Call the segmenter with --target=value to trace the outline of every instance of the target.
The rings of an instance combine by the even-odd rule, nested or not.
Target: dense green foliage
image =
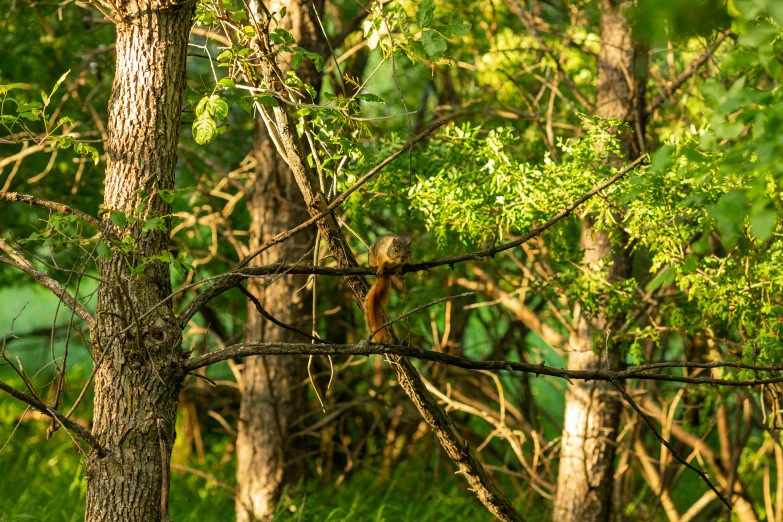
[[[783,249],[780,217],[783,210],[783,11],[778,0],[640,1],[630,14],[638,38],[651,49],[648,103],[662,93],[666,97],[649,116],[644,147],[650,161],[529,244],[484,261],[408,275],[389,305],[394,314],[468,288],[483,291],[482,297],[442,304],[409,318],[400,330],[409,344],[481,359],[504,359],[562,366],[575,309],[624,318],[620,331],[600,332],[605,350],[620,350],[628,364],[688,360],[783,364]],[[373,5],[360,27],[334,51],[348,58],[336,69],[334,60],[298,46],[289,32],[277,27],[269,40],[294,70],[310,64],[325,76],[318,94],[292,71],[285,77],[291,99],[314,99],[315,103],[290,102],[302,138],[312,147],[307,156],[328,195],[337,195],[438,116],[454,120],[353,194],[341,209],[347,239],[364,263],[367,244],[386,230],[412,237],[415,261],[476,250],[521,236],[612,175],[625,123],[594,118],[578,98],[595,99],[600,2],[543,2],[529,8],[541,33],[532,35],[502,3],[424,0]],[[54,200],[99,216],[108,102],[112,75],[113,27],[89,8],[18,3],[0,23],[0,158],[13,158],[0,172],[0,188]],[[174,204],[171,215],[143,217],[144,228],[172,229],[172,249],[154,259],[170,263],[175,288],[226,272],[246,254],[253,122],[260,107],[279,107],[281,94],[247,84],[254,65],[247,43],[256,35],[239,3],[199,1],[195,27],[223,30],[230,43],[193,34],[176,190],[154,194]],[[308,416],[311,482],[288,492],[279,508],[278,520],[480,520],[489,515],[459,486],[431,435],[420,433],[419,418],[406,406],[386,367],[346,362],[326,399],[329,410]],[[439,390],[455,390],[455,416],[513,501],[534,520],[546,518],[552,492],[566,383],[505,374],[494,379],[422,364],[418,365]],[[760,520],[774,520],[766,511],[767,477],[781,469],[779,388],[724,390],[645,382],[632,384],[669,414],[719,453],[722,449],[714,414],[720,405],[737,425],[734,468]],[[0,519],[79,520],[83,511],[84,483],[79,457],[62,431],[46,442],[44,421],[20,420],[24,408],[5,397],[0,401],[0,452]],[[47,269],[92,308],[96,260],[114,248],[129,252],[135,245],[98,237],[74,216],[0,202],[0,237]],[[44,396],[55,382],[51,359],[62,361],[72,315],[19,271],[0,264],[0,331],[7,332],[26,303],[6,353],[19,357]],[[234,484],[233,437],[208,411],[218,411],[234,426],[238,415],[232,372],[223,364],[208,371],[218,388],[188,380],[182,398],[195,415],[182,413],[174,463],[197,468],[223,483]],[[234,509],[231,493],[194,473],[173,474],[171,509],[173,520],[225,520]],[[356,342],[365,336],[361,317],[339,278],[318,277],[317,328],[323,339]],[[607,284],[607,265],[591,271],[581,265],[580,227],[586,215],[631,253],[632,278]],[[185,332],[185,348],[204,351],[242,339],[247,310],[243,295],[232,290],[211,304],[225,331],[222,340],[205,329],[208,321],[198,315]],[[631,455],[622,507],[630,518],[657,510],[659,495]],[[684,512],[704,494],[704,484],[689,473],[668,480],[674,502]],[[74,401],[93,365],[85,350],[71,347],[66,405]],[[334,39],[360,7],[347,1],[327,4],[323,23]],[[670,84],[721,32],[732,33],[676,92],[667,93]],[[720,369],[712,376],[745,379],[774,375],[767,371]],[[111,212],[108,219],[121,226],[142,219],[143,207],[131,213]],[[657,459],[661,446],[648,434],[629,427]],[[22,389],[23,383],[4,364],[0,378]],[[325,389],[330,370],[318,361],[316,381]],[[184,291],[173,298],[180,309],[195,295]],[[89,423],[91,409],[85,400],[76,416]],[[529,322],[507,303],[511,300],[537,319]],[[368,62],[363,69],[348,71],[360,54]],[[530,468],[541,478],[534,489],[528,482]]]

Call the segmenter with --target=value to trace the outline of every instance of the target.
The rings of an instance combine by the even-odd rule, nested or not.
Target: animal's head
[[[411,242],[400,238],[394,238],[391,245],[390,244],[389,253],[390,257],[397,260],[405,261],[409,261],[411,256]]]

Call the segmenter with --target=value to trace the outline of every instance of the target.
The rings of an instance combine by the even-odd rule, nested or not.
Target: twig
[[[340,205],[354,192],[378,173],[387,165],[393,161],[412,146],[426,137],[435,130],[446,123],[447,119],[436,121],[390,156],[385,159],[358,180],[348,189],[335,199],[321,212],[294,228],[279,234],[256,249],[243,259],[237,266],[237,268],[245,267],[251,260],[264,251],[273,246],[284,241],[313,224],[327,215]]]
[[[246,278],[270,274],[283,269],[293,274],[311,274],[341,276],[362,275],[371,275],[376,272],[370,267],[359,267],[337,268],[289,265],[277,263],[261,267],[244,268],[247,263],[243,260],[235,270],[217,277],[220,281],[196,297],[178,316],[178,321],[183,328],[203,305],[242,282]],[[490,257],[500,252],[522,245],[570,215],[575,209],[598,193],[621,179],[631,171],[645,163],[644,157],[640,157],[602,184],[590,190],[547,221],[516,240],[488,249],[422,263],[406,265],[402,268],[402,273],[418,272],[435,267]],[[345,199],[349,193],[357,188],[360,183],[391,160],[391,156],[336,199],[322,212],[313,218],[294,228],[277,236],[245,258],[248,262],[263,250],[287,239],[323,217]],[[414,138],[414,142],[433,130],[434,124]],[[404,147],[395,153],[397,157],[405,151]],[[389,276],[397,269],[388,269]],[[437,125],[442,125],[445,121],[439,121]]]
[[[391,320],[384,323],[374,330],[367,338],[368,342],[380,331],[386,327],[399,321],[419,311],[445,301],[476,295],[478,292],[467,292],[462,294],[444,297],[430,302],[415,308]]]
[[[633,408],[642,419],[647,426],[653,433],[660,443],[664,445],[671,453],[674,458],[679,462],[696,473],[710,488],[725,505],[731,510],[732,506],[730,499],[722,496],[718,489],[713,484],[709,479],[706,472],[692,465],[680,456],[679,454],[661,434],[657,430],[649,417],[645,414],[628,393],[625,388],[614,380],[608,381],[619,391],[627,402]]]
[[[669,362],[642,366],[621,371],[601,370],[571,370],[530,363],[502,360],[477,361],[447,353],[437,352],[416,347],[387,344],[368,343],[363,341],[357,344],[342,344],[326,343],[317,345],[300,343],[265,342],[253,343],[240,343],[190,359],[184,364],[184,370],[188,372],[228,359],[259,355],[330,355],[341,356],[362,355],[366,356],[382,354],[416,358],[472,370],[508,371],[552,376],[568,380],[601,381],[621,381],[630,379],[662,381],[719,386],[740,387],[783,382],[783,375],[775,377],[759,379],[735,380],[670,375],[666,374],[648,373],[649,370],[674,367],[691,367],[695,364],[702,364],[706,367],[724,367],[746,369],[743,363],[682,363]],[[783,367],[765,367],[765,371],[783,373]],[[763,367],[753,367],[759,371]]]
[[[90,431],[77,423],[65,417],[58,412],[53,410],[40,400],[16,389],[0,380],[0,389],[9,395],[29,405],[41,413],[50,417],[56,418],[60,422],[62,426],[75,433],[82,439],[86,441],[93,449],[97,450],[100,455],[104,455],[104,450],[90,432]]]
[[[714,52],[731,32],[729,29],[718,35],[712,45],[709,46],[706,51],[696,58],[691,63],[677,78],[672,81],[671,85],[666,86],[665,90],[661,93],[651,102],[645,107],[645,113],[650,114],[662,104],[684,83],[697,72],[700,67],[712,56]]]
[[[278,326],[287,330],[292,331],[314,341],[322,343],[327,342],[314,336],[313,336],[293,326],[285,324],[274,317],[263,308],[259,300],[243,286],[239,285],[237,288],[253,303],[258,313],[271,322]]]
[[[94,323],[94,319],[91,313],[83,306],[57,281],[51,277],[48,273],[36,270],[33,266],[12,249],[1,237],[0,239],[0,249],[4,250],[14,257],[14,261],[8,259],[4,257],[0,257],[0,263],[6,264],[26,273],[32,277],[40,284],[54,293],[66,306],[72,310],[92,329]]]
[[[102,232],[106,227],[102,222],[90,215],[78,210],[63,204],[43,199],[28,195],[21,194],[14,192],[0,192],[0,200],[4,200],[10,202],[19,202],[28,204],[32,206],[37,206],[49,209],[67,215],[74,215]]]

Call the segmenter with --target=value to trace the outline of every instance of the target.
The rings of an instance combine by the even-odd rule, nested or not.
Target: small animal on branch
[[[389,298],[391,282],[391,276],[382,274],[386,268],[396,268],[395,275],[402,276],[402,267],[410,263],[411,257],[411,242],[393,234],[389,234],[379,237],[369,250],[369,263],[371,267],[376,267],[376,274],[377,280],[366,296],[364,304],[367,329],[370,335],[383,324],[383,306]],[[390,341],[391,337],[387,329],[383,328],[374,335],[372,341]]]

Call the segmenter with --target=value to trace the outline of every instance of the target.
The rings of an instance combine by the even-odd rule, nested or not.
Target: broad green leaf
[[[194,140],[199,144],[202,145],[212,141],[216,135],[216,131],[217,127],[215,122],[206,110],[202,115],[195,120],[192,127],[192,132]]]
[[[110,219],[118,228],[123,229],[127,224],[127,219],[125,213],[111,209],[110,214]]]
[[[215,94],[201,99],[196,108],[196,114],[197,118],[201,118],[205,113],[219,120],[225,118],[228,112],[228,104],[219,96]]]
[[[440,34],[433,30],[427,30],[423,32],[421,40],[426,53],[432,57],[441,54],[447,50],[447,42]]]
[[[292,56],[290,64],[291,68],[295,70],[298,69],[301,64],[303,60],[303,55],[299,53],[297,53]]]
[[[275,98],[270,94],[258,94],[253,96],[253,99],[258,103],[262,105],[269,106],[273,106],[275,107],[280,105]]]
[[[762,20],[753,25],[739,37],[738,42],[743,45],[754,47],[770,42],[778,33],[779,29],[775,27],[770,23],[765,20]]]
[[[772,210],[767,209],[763,209],[750,216],[751,233],[761,241],[767,241],[772,235],[777,225],[778,217],[777,213]]]
[[[458,15],[452,14],[445,25],[438,26],[438,30],[447,37],[451,37],[460,38],[468,34],[471,28],[471,24],[464,22]]]
[[[435,6],[434,0],[424,0],[419,3],[417,11],[418,11],[418,24],[422,29],[430,27],[433,23]]]
[[[671,163],[671,157],[675,147],[669,146],[664,146],[653,154],[651,159],[650,172],[658,172],[668,167]]]
[[[219,85],[226,88],[233,88],[235,87],[235,83],[231,78],[225,77],[220,80],[219,79],[218,85]]]

